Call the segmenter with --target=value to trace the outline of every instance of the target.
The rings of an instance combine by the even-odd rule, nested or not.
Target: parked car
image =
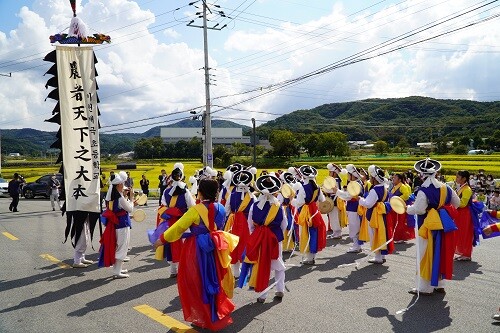
[[[0,197],[8,197],[10,196],[8,192],[8,181],[2,178],[0,178]]]
[[[34,182],[30,182],[23,186],[22,193],[23,196],[28,199],[31,199],[37,196],[43,196],[48,198],[50,195],[51,189],[49,185],[49,181],[53,174],[49,174],[41,177]],[[62,174],[57,173],[56,177],[61,184],[60,193],[60,198],[64,198],[64,182]]]

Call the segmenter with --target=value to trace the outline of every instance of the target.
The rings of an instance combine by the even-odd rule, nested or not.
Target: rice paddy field
[[[374,164],[384,169],[388,172],[395,172],[406,171],[413,168],[414,162],[425,157],[391,155],[382,157],[371,155],[365,155],[363,156],[354,156],[348,159],[344,159],[340,160],[323,158],[319,159],[302,159],[294,161],[289,165],[299,166],[305,164],[312,165],[318,169],[318,181],[321,182],[328,174],[326,168],[326,164],[331,162],[344,166],[350,163],[366,169],[369,165]],[[441,162],[443,167],[442,172],[446,175],[448,180],[452,180],[456,172],[459,170],[465,169],[472,173],[477,173],[478,169],[483,169],[485,174],[491,174],[496,178],[500,178],[500,154],[493,154],[491,155],[434,155],[431,157]],[[137,168],[129,170],[137,188],[139,185],[139,181],[144,173],[150,181],[150,189],[153,190],[158,187],[158,177],[163,169],[170,173],[176,161],[172,160],[159,161],[158,159],[153,161],[141,161],[137,163]],[[10,179],[15,171],[23,175],[27,181],[34,181],[39,177],[46,174],[58,172],[60,165],[46,166],[38,166],[34,163],[25,162],[22,167],[9,165],[11,163],[4,163],[2,166],[2,177],[6,179]],[[198,161],[182,161],[184,168],[184,173],[187,179],[199,169],[203,167],[202,163]],[[116,162],[108,162],[103,161],[102,169],[108,176],[110,171],[117,171]],[[269,171],[275,171],[279,169],[284,169],[284,166],[273,168],[265,168]],[[261,170],[257,170],[259,175]]]

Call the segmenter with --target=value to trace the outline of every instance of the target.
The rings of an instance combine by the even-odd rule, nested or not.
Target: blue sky
[[[395,1],[373,0],[342,1],[274,0],[213,0],[231,19],[211,16],[211,24],[229,25],[221,31],[209,31],[209,52],[213,78],[211,89],[212,105],[218,117],[249,125],[252,117],[261,123],[298,109],[315,107],[321,104],[375,98],[418,96],[486,101],[498,100],[500,96],[498,73],[500,69],[500,20],[496,18],[480,23],[480,19],[498,14],[500,7],[496,4],[474,9],[485,2],[464,0],[446,1],[420,0]],[[185,26],[198,10],[183,0],[87,0],[78,2],[77,14],[88,26],[91,32],[109,33],[112,44],[95,47],[100,92],[103,132],[129,131],[142,132],[153,126],[169,123],[188,117],[191,109],[202,110],[204,102],[203,55],[202,30]],[[50,100],[44,101],[48,92],[44,86],[47,79],[43,75],[51,65],[42,61],[44,55],[53,49],[47,36],[66,29],[72,16],[68,0],[0,1],[0,73],[12,73],[12,78],[0,77],[0,128],[14,128],[29,127],[54,131],[54,125],[45,123],[54,105]],[[279,84],[363,52],[366,59],[284,87]],[[390,45],[381,44],[402,34],[446,19],[451,20]],[[377,54],[406,43],[417,44],[381,55]],[[458,29],[469,23],[477,23],[467,29]],[[136,120],[135,126],[119,125]],[[471,11],[455,19],[450,18],[466,11]],[[156,116],[155,121],[141,121]],[[441,37],[421,42],[444,33]]]

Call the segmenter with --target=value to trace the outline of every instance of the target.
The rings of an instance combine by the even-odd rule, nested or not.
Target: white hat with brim
[[[327,166],[328,171],[338,173],[336,174],[340,174],[342,171],[342,167],[336,164],[332,163],[328,163]]]
[[[374,165],[370,165],[368,168],[368,171],[369,175],[375,179],[380,183],[383,183],[388,180],[385,178],[385,174],[383,170],[379,167]]]
[[[352,164],[348,164],[347,166],[346,164],[346,169],[348,173],[352,175],[358,179],[362,178],[356,167]]]

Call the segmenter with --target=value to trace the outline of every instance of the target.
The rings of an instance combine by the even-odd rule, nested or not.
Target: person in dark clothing
[[[158,186],[160,190],[159,191],[159,205],[161,205],[161,199],[164,191],[167,187],[168,181],[168,176],[164,168],[161,171],[161,176],[160,174],[158,178],[159,180],[159,186]]]
[[[17,173],[14,173],[13,179],[9,181],[8,188],[9,195],[12,197],[12,201],[9,207],[9,210],[13,212],[18,212],[18,208],[17,210],[18,205],[21,188],[21,185],[25,183],[24,179]]]
[[[149,192],[149,180],[147,179],[145,174],[143,174],[142,177],[141,181],[140,179],[140,184],[142,192],[147,196],[148,196]],[[144,205],[147,206],[147,203]]]
[[[421,176],[417,175],[414,177],[413,184],[413,188],[414,192],[423,184],[423,180],[422,180]]]

